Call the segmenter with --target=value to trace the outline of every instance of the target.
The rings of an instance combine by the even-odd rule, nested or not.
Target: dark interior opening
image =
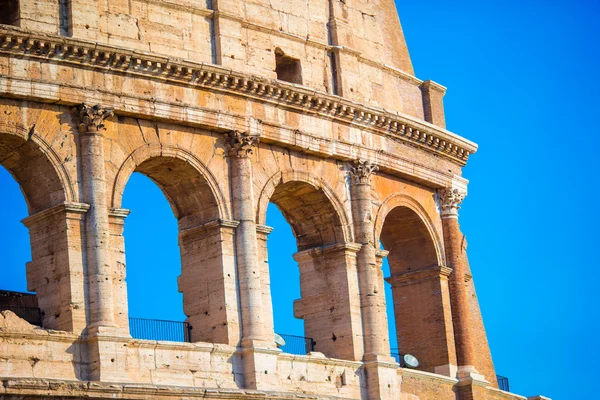
[[[19,0],[0,0],[0,10],[2,10],[0,13],[0,24],[18,26],[20,25]]]
[[[276,69],[277,79],[288,82],[298,84],[302,84],[302,69],[300,60],[285,55],[281,49],[275,49],[276,63]]]

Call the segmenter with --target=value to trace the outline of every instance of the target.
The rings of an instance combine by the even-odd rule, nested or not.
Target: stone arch
[[[274,174],[265,185],[258,200],[256,220],[259,225],[266,225],[266,213],[269,202],[275,203],[282,212],[290,224],[298,241],[298,250],[304,250],[313,247],[332,245],[338,243],[352,243],[352,236],[351,223],[341,201],[331,188],[322,180],[305,171],[287,170]],[[302,224],[302,212],[313,207],[319,200],[325,209],[326,217],[335,222],[334,229],[330,232],[319,231],[315,232],[307,232],[306,224]],[[304,196],[309,196],[313,202],[303,204],[299,201],[281,205],[276,203],[285,202],[285,198],[299,200]],[[315,216],[307,216],[307,222],[312,222],[312,226],[316,224]],[[297,213],[291,210],[295,206],[305,208]],[[303,240],[298,236],[312,236]],[[323,226],[324,229],[330,226]]]
[[[23,125],[0,121],[0,164],[8,170],[20,186],[26,201],[30,215],[34,214],[61,204],[76,201],[76,197],[69,175],[57,154],[45,140],[36,132],[34,128],[28,129]]]
[[[133,172],[140,172],[150,177],[163,191],[172,207],[176,218],[181,219],[196,206],[202,207],[207,204],[214,209],[209,213],[215,220],[220,219],[227,220],[231,219],[225,198],[214,176],[210,171],[195,155],[188,151],[177,147],[161,144],[148,144],[140,147],[133,151],[120,167],[115,178],[110,203],[112,208],[120,208],[125,187],[130,177]],[[158,176],[156,172],[162,168],[171,169],[169,172],[181,173],[187,180],[197,178],[197,182],[186,182],[176,189],[173,182],[167,182],[166,178]],[[193,223],[205,223],[211,220],[190,221],[184,225],[194,226]],[[183,198],[190,198],[194,204],[181,202]],[[199,197],[204,193],[210,193],[210,196]],[[194,192],[185,191],[194,187]],[[165,189],[166,186],[173,190]]]
[[[444,247],[432,221],[423,207],[414,199],[405,195],[389,196],[380,208],[375,221],[375,238],[383,243],[385,250],[389,251],[388,256],[391,277],[385,279],[391,284],[399,354],[409,353],[416,356],[420,364],[419,369],[431,372],[451,375],[456,362],[448,280],[451,270],[445,266]]]
[[[237,342],[239,333],[238,326],[233,315],[237,313],[237,301],[234,293],[226,288],[235,286],[234,256],[232,251],[235,223],[231,221],[225,198],[213,174],[195,155],[181,148],[162,144],[148,144],[135,149],[119,168],[114,180],[110,201],[113,218],[111,231],[120,233],[115,239],[113,257],[115,265],[125,265],[124,253],[123,222],[126,213],[120,212],[123,193],[132,173],[139,172],[150,178],[161,189],[171,206],[179,226],[178,240],[181,258],[181,274],[178,278],[178,287],[183,296],[183,310],[192,328],[190,340],[232,344]],[[121,307],[117,310],[116,321],[121,328],[128,325],[126,284],[118,283],[113,289]],[[126,270],[122,268],[120,282],[124,282]]]
[[[444,252],[443,241],[435,228],[434,223],[425,209],[416,199],[404,194],[396,194],[390,196],[384,200],[377,213],[374,224],[374,231],[376,243],[380,241],[385,222],[390,214],[396,210],[401,209],[411,210],[412,214],[409,211],[405,217],[414,217],[418,218],[417,225],[421,222],[420,228],[425,229],[431,239],[431,243],[435,251],[435,256],[437,265],[445,265],[445,256]]]
[[[0,120],[0,164],[8,170],[20,187],[26,202],[29,214],[23,221],[29,231],[31,247],[31,261],[26,265],[27,287],[29,291],[36,293],[37,303],[43,316],[43,324],[45,328],[77,332],[85,326],[85,309],[82,249],[81,220],[87,209],[86,205],[75,203],[77,197],[68,173],[57,154],[34,128],[29,129],[22,125]]]
[[[300,290],[301,298],[294,302],[294,317],[304,320],[304,335],[314,340],[315,345],[314,350],[323,353],[329,357],[351,360],[359,360],[363,353],[360,325],[360,317],[355,311],[360,308],[360,304],[356,265],[356,254],[360,247],[352,242],[352,232],[350,220],[341,202],[334,191],[321,179],[305,171],[285,170],[274,174],[265,185],[258,199],[256,219],[261,226],[266,222],[266,212],[269,202],[273,202],[279,209],[291,227],[296,240],[298,252],[293,256],[299,267]],[[261,233],[261,258],[266,262],[260,263],[264,271],[263,288],[265,294],[264,309],[269,311],[272,305],[269,283],[269,276],[266,253],[266,235]]]

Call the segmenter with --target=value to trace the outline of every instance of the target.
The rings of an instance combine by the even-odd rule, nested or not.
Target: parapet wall
[[[44,330],[32,326],[7,311],[0,313],[0,376],[4,384],[0,386],[0,397],[10,399],[13,395],[37,397],[42,394],[59,397],[64,395],[92,398],[102,397],[109,393],[114,398],[133,398],[160,399],[169,396],[229,398],[233,396],[247,398],[259,397],[286,399],[299,397],[311,399],[343,398],[348,399],[366,399],[366,371],[362,363],[327,358],[318,352],[305,356],[291,355],[268,349],[254,351],[263,359],[259,376],[263,386],[262,390],[241,389],[243,380],[243,352],[233,346],[204,343],[179,343],[138,340],[119,337],[105,337],[101,339],[100,350],[110,367],[104,370],[101,382],[88,383],[89,353],[93,343],[66,332]],[[456,379],[434,374],[399,368],[393,363],[388,366],[395,377],[394,398],[402,400],[456,399]],[[500,400],[523,400],[523,397],[487,387],[487,399]]]

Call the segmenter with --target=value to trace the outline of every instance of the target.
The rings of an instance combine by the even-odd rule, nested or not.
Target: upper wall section
[[[331,94],[338,95],[358,103],[400,113],[444,127],[442,98],[444,89],[438,85],[436,95],[430,96],[430,87],[415,77],[394,0],[74,0],[64,3],[53,0],[19,0],[20,15],[13,24],[32,31],[62,35],[198,63],[217,64],[235,71],[272,79],[280,79]],[[293,71],[278,75],[278,59],[295,67]]]

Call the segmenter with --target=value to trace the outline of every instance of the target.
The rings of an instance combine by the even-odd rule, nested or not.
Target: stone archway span
[[[147,144],[139,147],[130,154],[120,167],[115,177],[112,190],[110,202],[112,208],[120,208],[125,187],[131,176],[139,166],[148,161],[159,158],[172,158],[186,162],[205,179],[210,189],[215,200],[218,209],[219,219],[224,220],[231,220],[231,216],[228,208],[226,199],[221,190],[214,175],[194,154],[184,149],[178,147],[162,144]],[[165,193],[171,204],[173,204],[167,193]],[[177,210],[174,211],[178,219]]]
[[[3,141],[0,136],[0,161],[3,165],[10,162],[11,155],[16,153],[19,149],[22,153],[18,155],[24,159],[15,161],[20,167],[7,166],[7,170],[11,173],[22,189],[30,215],[61,204],[76,202],[78,197],[73,187],[71,178],[56,152],[44,138],[35,131],[35,126],[29,129],[20,124],[4,121],[0,121],[0,135],[8,135],[14,139],[14,149],[2,148]],[[52,169],[43,172],[43,165],[31,164],[25,152],[30,152],[33,158],[37,153],[43,158],[36,164],[48,162]],[[34,174],[24,168],[26,166],[34,169],[38,166],[42,169]],[[46,177],[43,185],[36,181],[35,177]],[[31,179],[30,185],[25,178],[28,174]],[[48,177],[47,173],[53,176]]]
[[[445,261],[444,248],[442,239],[435,228],[432,220],[422,205],[415,199],[410,196],[403,194],[395,194],[387,197],[379,208],[374,223],[374,231],[376,244],[380,241],[381,235],[386,218],[390,212],[399,207],[405,207],[413,211],[421,220],[432,238],[437,257],[438,265],[442,266],[445,265]]]
[[[276,189],[280,184],[284,184],[292,182],[300,182],[308,184],[318,191],[322,192],[328,200],[335,211],[340,220],[343,233],[344,240],[347,244],[353,242],[353,234],[351,221],[344,207],[342,202],[332,189],[321,179],[312,175],[306,171],[292,170],[284,170],[276,173],[270,178],[264,186],[261,192],[258,200],[256,218],[257,224],[266,225],[266,217],[268,205]]]

